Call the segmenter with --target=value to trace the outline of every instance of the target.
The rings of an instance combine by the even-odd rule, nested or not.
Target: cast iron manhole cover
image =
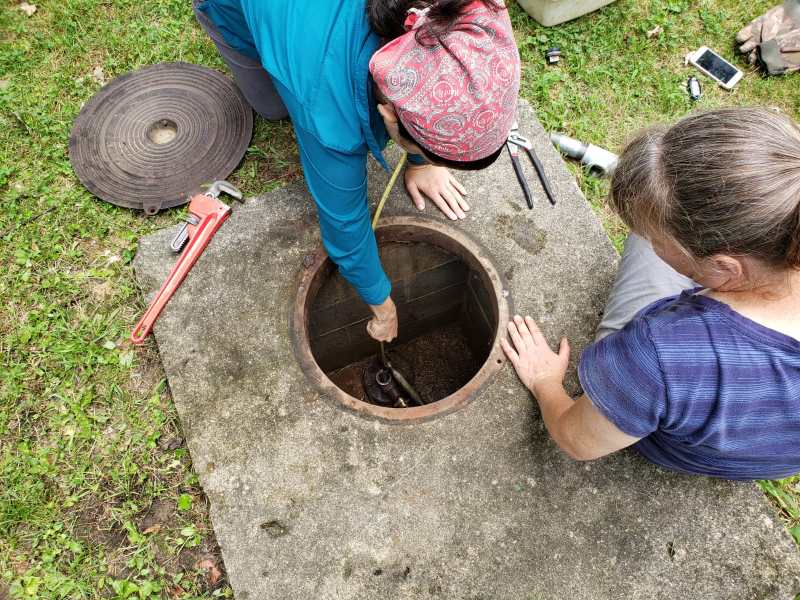
[[[104,87],[83,107],[72,129],[69,146],[70,161],[80,181],[96,196],[115,205],[142,210],[149,214],[185,203],[203,184],[226,178],[242,159],[251,139],[253,122],[252,110],[232,80],[213,69],[187,63],[162,63],[120,76]]]

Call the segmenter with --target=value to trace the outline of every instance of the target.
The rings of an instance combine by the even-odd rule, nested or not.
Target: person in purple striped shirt
[[[554,353],[531,317],[514,317],[502,346],[520,378],[537,399],[545,424],[558,447],[577,460],[592,460],[631,445],[649,461],[676,471],[740,480],[782,478],[800,472],[800,127],[789,118],[767,109],[730,108],[692,115],[670,127],[643,131],[627,146],[613,176],[610,204],[631,230],[595,343],[584,350],[577,369],[585,395],[571,400],[562,384],[571,352],[566,338]]]

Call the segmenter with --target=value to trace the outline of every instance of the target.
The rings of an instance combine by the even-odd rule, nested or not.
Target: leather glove
[[[800,29],[796,29],[761,43],[758,48],[758,63],[764,68],[768,75],[780,75],[800,70]]]
[[[772,8],[763,15],[753,20],[737,34],[736,39],[740,45],[739,50],[742,54],[746,54],[750,63],[755,64],[758,57],[758,47],[763,43],[800,28],[800,0],[786,0],[783,4]]]

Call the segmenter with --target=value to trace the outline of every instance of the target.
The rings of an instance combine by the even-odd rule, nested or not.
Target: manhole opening
[[[397,403],[375,394],[375,386],[370,386],[380,368],[377,343],[366,333],[366,325],[371,316],[370,310],[337,272],[329,258],[319,261],[308,283],[308,293],[302,294],[304,305],[299,309],[304,318],[306,343],[314,362],[334,386],[341,400],[352,408],[392,420],[417,419],[452,410],[465,404],[503,362],[497,346],[498,324],[508,311],[499,277],[485,258],[479,258],[459,240],[441,231],[442,226],[431,229],[403,222],[380,227],[377,234],[382,263],[393,287],[392,296],[397,306],[400,325],[399,338],[385,347],[390,361],[409,381],[425,402],[425,406],[417,406],[400,390],[405,402]]]
[[[152,142],[158,145],[164,145],[174,140],[177,135],[177,125],[174,121],[167,119],[160,119],[148,127],[147,136]]]

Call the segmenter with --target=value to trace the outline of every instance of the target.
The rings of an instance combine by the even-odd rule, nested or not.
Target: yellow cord
[[[381,199],[376,209],[372,223],[372,228],[375,230],[385,204],[407,159],[407,152],[403,151],[402,156],[388,183]]]
[[[407,152],[403,151],[401,158],[396,167],[385,189],[381,199],[377,207],[373,218],[372,225],[373,230],[375,229],[380,218],[383,209],[386,202],[407,159]],[[386,364],[384,341],[380,341],[380,359]],[[397,374],[393,375],[396,379]]]

